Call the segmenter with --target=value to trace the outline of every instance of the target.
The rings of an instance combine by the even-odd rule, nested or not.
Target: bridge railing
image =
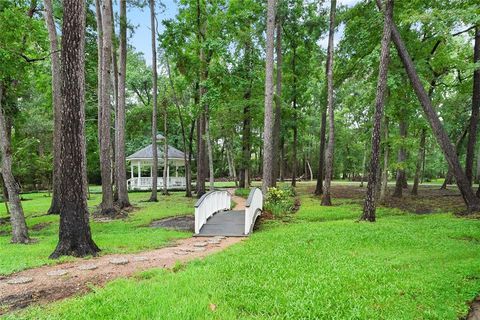
[[[246,202],[245,217],[245,230],[244,232],[247,236],[252,230],[257,217],[260,215],[263,209],[263,194],[260,188],[255,188],[250,191],[249,197]]]
[[[199,199],[195,205],[195,232],[197,235],[204,224],[205,224],[209,217],[218,212],[226,210],[230,210],[231,204],[231,194],[227,191],[214,190],[209,192],[205,194]]]

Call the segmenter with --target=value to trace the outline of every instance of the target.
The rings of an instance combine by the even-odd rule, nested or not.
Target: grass
[[[128,219],[108,222],[91,222],[92,233],[94,240],[102,250],[101,254],[134,252],[161,247],[173,239],[188,237],[189,233],[165,230],[160,228],[151,228],[147,227],[152,220],[175,215],[192,214],[195,199],[188,199],[183,196],[183,192],[172,193],[168,196],[159,195],[159,202],[155,203],[142,202],[147,199],[150,193],[144,192],[130,193],[130,200],[138,209],[131,213]],[[59,217],[55,215],[44,215],[49,207],[51,198],[44,193],[32,193],[30,194],[22,194],[24,208],[30,235],[36,241],[30,245],[10,244],[11,229],[9,224],[0,225],[0,275],[5,275],[25,269],[47,264],[52,264],[73,259],[68,257],[57,260],[48,259],[49,254],[53,252],[58,240],[58,225]],[[95,205],[99,203],[102,195],[92,193],[89,205],[93,211]],[[3,204],[0,208],[0,217],[6,216],[6,210]],[[36,228],[43,225],[43,228]]]
[[[244,198],[248,198],[249,194],[251,189],[249,188],[237,188],[235,191],[235,195]]]
[[[336,206],[327,208],[319,206],[319,200],[304,193],[301,197],[302,205],[298,213],[287,222],[283,220],[275,220],[265,224],[247,240],[225,251],[202,260],[179,266],[172,271],[152,270],[141,273],[132,278],[116,280],[90,294],[43,307],[34,307],[25,312],[9,315],[13,319],[173,319],[456,319],[465,315],[468,309],[467,302],[480,293],[480,221],[457,218],[448,213],[425,215],[408,214],[396,209],[380,209],[377,223],[355,223],[361,211],[358,205],[338,201]]]

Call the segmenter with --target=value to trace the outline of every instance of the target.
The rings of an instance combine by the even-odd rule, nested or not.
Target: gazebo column
[[[138,176],[137,183],[137,187],[140,187],[141,185],[141,162],[139,161],[137,162],[138,168],[137,167],[138,171]]]

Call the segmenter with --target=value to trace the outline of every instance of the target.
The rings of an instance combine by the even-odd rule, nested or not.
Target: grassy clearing
[[[244,198],[248,198],[249,194],[251,189],[249,188],[237,188],[235,191],[235,195]]]
[[[143,192],[130,193],[130,199],[138,209],[130,214],[126,220],[119,220],[108,222],[91,222],[93,238],[102,250],[101,254],[134,252],[161,247],[171,240],[190,236],[189,233],[164,230],[165,229],[145,227],[153,220],[169,216],[188,214],[192,214],[195,199],[188,199],[183,196],[183,192],[177,192],[167,196],[159,196],[159,203],[148,203],[143,201],[148,199],[149,193]],[[52,264],[67,260],[72,260],[72,258],[62,258],[58,260],[51,260],[47,258],[54,249],[58,239],[58,223],[59,217],[55,215],[44,215],[50,204],[50,198],[44,193],[22,194],[23,204],[31,237],[37,241],[32,244],[26,245],[10,244],[10,233],[11,229],[9,224],[0,225],[0,274],[4,275],[25,269],[47,264]],[[101,201],[101,195],[92,193],[89,203],[91,209]],[[6,216],[6,211],[4,205],[0,209],[0,217]]]
[[[467,313],[467,302],[479,294],[480,278],[480,221],[455,218],[449,214],[416,215],[403,213],[396,209],[381,209],[377,223],[356,223],[360,210],[359,206],[345,202],[329,208],[320,207],[317,199],[303,193],[301,210],[287,222],[276,220],[266,224],[246,241],[216,255],[177,268],[173,271],[153,270],[139,274],[135,278],[118,280],[83,297],[71,299],[45,307],[36,307],[24,313],[10,315],[10,318],[41,319],[168,319],[455,319]]]

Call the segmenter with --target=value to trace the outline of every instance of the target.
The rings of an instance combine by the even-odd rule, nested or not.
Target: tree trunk
[[[84,256],[97,254],[100,250],[92,239],[89,223],[89,216],[86,195],[86,155],[85,132],[85,79],[84,74],[85,58],[85,1],[64,1],[63,6],[62,50],[61,57],[62,65],[61,69],[62,87],[61,93],[62,97],[62,111],[60,127],[60,166],[59,185],[61,189],[60,198],[60,216],[59,241],[54,252],[50,256],[50,258],[57,258],[63,255]]]
[[[418,187],[419,183],[422,164],[423,160],[425,156],[425,147],[426,133],[426,129],[423,128],[421,131],[419,147],[417,159],[416,164],[416,168],[415,173],[414,182],[411,193],[412,195],[417,196],[418,194]]]
[[[12,156],[10,126],[7,122],[3,105],[2,107],[2,102],[4,95],[2,86],[0,83],[0,145],[1,157],[1,171],[3,176],[4,184],[8,195],[4,201],[8,203],[8,207],[10,214],[10,218],[12,229],[12,243],[28,243],[30,239],[29,238],[28,231],[20,198],[18,185],[16,182],[12,172]]]
[[[214,190],[214,177],[213,156],[213,152],[210,135],[210,129],[209,124],[210,122],[208,114],[208,110],[207,113],[205,125],[205,133],[207,145],[208,158],[209,172],[209,190],[212,191]]]
[[[278,178],[281,165],[281,152],[280,148],[281,132],[281,125],[282,85],[282,62],[283,58],[282,53],[282,21],[281,16],[277,17],[276,36],[276,65],[277,69],[276,78],[275,111],[274,125],[273,129],[274,149],[274,161],[273,166],[274,166],[272,174],[273,175],[272,180],[273,186],[275,186]]]
[[[480,199],[476,197],[464,172],[460,164],[458,157],[446,132],[443,127],[441,122],[426,92],[416,71],[412,60],[407,50],[399,32],[394,23],[392,26],[392,38],[400,58],[404,66],[409,77],[415,92],[421,104],[425,114],[432,128],[432,130],[443,152],[446,159],[449,164],[456,179],[458,187],[461,193],[468,210],[471,212],[480,210]],[[381,8],[381,4],[380,0],[376,0],[378,6]]]
[[[193,157],[193,145],[194,135],[196,123],[195,119],[193,119],[191,124],[189,136],[189,150],[188,154],[189,170],[189,174],[187,180],[187,182],[190,186],[191,189],[192,177],[192,170],[191,172]]]
[[[477,129],[479,117],[480,101],[480,68],[478,68],[474,71],[473,78],[472,108],[470,120],[469,132],[468,136],[465,173],[470,183],[472,183],[473,179],[473,163],[474,159],[475,149],[477,134]],[[474,63],[480,62],[480,26],[477,25],[475,29],[474,59]]]
[[[292,156],[292,177],[291,186],[294,187],[296,186],[297,172],[297,150],[298,138],[297,115],[297,88],[296,65],[296,47],[293,48],[292,66],[293,86],[292,84],[293,98],[292,104],[293,106],[293,133]]]
[[[406,178],[406,172],[404,167],[406,159],[406,150],[404,146],[405,141],[407,134],[407,125],[406,121],[402,118],[399,123],[400,136],[402,140],[402,144],[398,152],[398,156],[397,161],[400,166],[397,170],[396,179],[396,183],[395,190],[392,196],[395,197],[402,197],[404,187]]]
[[[317,179],[315,194],[316,195],[318,196],[323,194],[323,181],[324,177],[325,157],[326,132],[326,113],[327,109],[325,108],[324,108],[321,114],[321,119],[320,140],[320,144],[319,161]]]
[[[152,168],[152,188],[150,197],[149,202],[158,202],[157,193],[158,181],[158,160],[157,137],[157,107],[158,109],[157,100],[158,87],[157,80],[157,61],[156,38],[155,0],[149,0],[151,26],[152,66],[152,72],[153,88],[152,99],[153,103],[152,114],[152,161],[153,159]]]
[[[381,181],[382,179],[379,201],[380,203],[384,203],[386,198],[388,194],[388,168],[389,150],[388,137],[389,139],[388,118],[389,117],[385,117],[384,124],[384,152],[383,150],[384,161],[382,170],[382,174]]]
[[[279,178],[281,182],[284,182],[285,178],[285,167],[286,163],[285,158],[285,143],[284,138],[282,135],[280,138],[280,153],[279,174]]]
[[[102,63],[101,67],[102,71],[101,94],[101,109],[100,113],[101,117],[98,119],[100,135],[99,139],[100,153],[100,164],[102,184],[102,201],[100,205],[100,214],[105,215],[113,215],[115,214],[112,184],[111,148],[110,128],[111,124],[111,107],[110,103],[111,75],[112,28],[111,0],[106,0],[102,2],[103,37],[102,50]]]
[[[58,169],[59,165],[59,134],[60,130],[58,130],[60,124],[61,102],[61,80],[60,75],[61,71],[60,58],[60,54],[55,23],[53,13],[52,0],[44,0],[45,12],[45,19],[48,31],[49,37],[51,56],[52,87],[54,128],[53,129],[53,168],[52,191],[52,199],[50,207],[47,212],[47,214],[59,214],[59,193],[60,191],[57,184],[59,173]]]
[[[242,163],[240,175],[240,188],[248,188],[250,185],[251,149],[251,126],[250,101],[250,97],[251,93],[250,88],[248,89],[244,96],[245,104],[243,116],[244,116],[243,122],[242,137]]]
[[[362,217],[359,219],[372,222],[376,221],[376,195],[378,179],[381,135],[381,124],[385,102],[385,95],[387,87],[388,67],[390,58],[389,53],[389,49],[391,34],[391,30],[393,10],[393,0],[386,0],[383,35],[381,43],[381,51],[378,81],[377,84],[376,103],[374,119],[374,123],[371,142],[372,148],[367,188]]]
[[[332,205],[331,198],[331,181],[333,177],[333,167],[334,145],[335,140],[334,133],[334,122],[333,79],[334,41],[335,16],[336,6],[336,0],[331,0],[329,34],[327,58],[327,101],[329,121],[329,138],[326,153],[326,172],[325,177],[324,192],[321,203],[322,205],[327,206]]]
[[[273,163],[274,159],[273,148],[273,126],[274,118],[273,109],[274,87],[273,75],[274,71],[274,43],[275,21],[275,0],[267,0],[267,20],[266,43],[266,53],[265,98],[264,123],[264,131],[263,138],[264,142],[263,149],[263,162],[262,179],[263,177],[262,190],[265,195],[269,188],[273,186],[273,179],[272,171],[274,167]]]
[[[190,163],[189,158],[190,152],[188,151],[185,124],[182,114],[179,101],[176,92],[172,77],[171,72],[168,56],[166,56],[166,61],[167,73],[174,100],[178,115],[181,128],[182,135],[182,139],[184,151],[185,174],[186,182],[186,197],[192,197],[190,178]],[[165,132],[166,130],[166,123],[165,125]]]
[[[116,121],[115,140],[116,188],[118,195],[117,202],[117,206],[121,209],[131,206],[128,195],[126,173],[125,142],[125,137],[126,113],[125,109],[126,89],[126,73],[127,51],[127,28],[126,5],[126,0],[120,0],[120,33],[119,62],[118,91],[118,103],[116,113]]]

